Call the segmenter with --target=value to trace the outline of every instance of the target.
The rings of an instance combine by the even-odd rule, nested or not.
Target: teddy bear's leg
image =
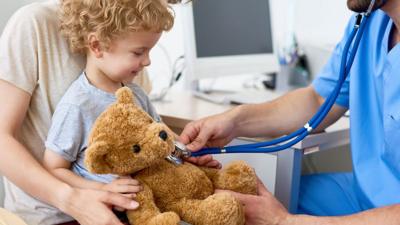
[[[169,205],[168,207],[169,209],[178,213],[182,219],[184,221],[193,225],[243,225],[245,222],[244,212],[241,204],[231,195],[227,193],[219,193],[210,196],[204,200],[182,199],[175,203]]]
[[[221,189],[230,190],[242,193],[249,194],[257,194],[257,178],[254,169],[247,164],[243,161],[234,161],[229,164],[225,166],[222,170],[218,170],[207,168],[201,168],[213,182],[215,189]]]
[[[180,221],[179,216],[174,212],[167,212],[161,213],[158,207],[156,206],[151,189],[146,185],[142,183],[143,190],[137,194],[136,200],[139,204],[139,208],[135,210],[131,210],[127,212],[127,216],[131,225],[137,225],[135,224],[146,225],[177,225]]]

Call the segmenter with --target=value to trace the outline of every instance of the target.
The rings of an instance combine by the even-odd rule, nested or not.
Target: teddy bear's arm
[[[180,220],[179,216],[173,212],[169,212],[161,213],[159,209],[156,205],[154,199],[153,194],[150,188],[142,182],[141,183],[143,187],[143,190],[137,194],[136,200],[139,204],[139,208],[135,210],[131,210],[127,212],[128,219],[131,225],[135,224],[146,225],[177,225]]]

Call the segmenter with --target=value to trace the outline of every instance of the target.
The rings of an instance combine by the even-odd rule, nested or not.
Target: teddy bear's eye
[[[139,153],[141,150],[140,146],[138,145],[134,145],[132,148],[132,149],[135,153]]]
[[[162,130],[161,132],[160,130],[159,137],[164,141],[166,141],[168,137],[168,135],[166,131]]]

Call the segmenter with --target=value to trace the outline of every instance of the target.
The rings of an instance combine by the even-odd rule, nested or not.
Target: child
[[[149,52],[159,39],[162,31],[168,31],[173,25],[173,16],[165,0],[73,0],[61,2],[61,31],[67,38],[72,51],[86,54],[86,66],[84,71],[66,92],[58,104],[52,119],[52,124],[45,143],[46,149],[43,162],[44,166],[54,175],[74,187],[93,189],[98,189],[125,194],[133,198],[141,188],[138,181],[129,178],[119,178],[112,175],[98,175],[89,173],[85,167],[84,162],[85,150],[88,143],[87,137],[96,118],[116,99],[114,94],[117,89],[123,86],[131,88],[138,102],[156,121],[160,121],[160,117],[156,113],[144,91],[138,86],[130,82],[144,67],[150,65]]]

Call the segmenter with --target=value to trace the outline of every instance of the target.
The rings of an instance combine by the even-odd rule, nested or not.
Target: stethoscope
[[[341,58],[339,77],[338,81],[334,89],[330,95],[319,109],[317,113],[302,127],[296,131],[288,135],[269,141],[231,146],[226,146],[222,148],[204,148],[196,152],[191,152],[182,144],[177,142],[175,146],[175,156],[177,157],[171,156],[175,159],[179,160],[182,156],[186,157],[193,156],[200,156],[208,154],[244,153],[271,153],[287,149],[298,143],[311,133],[325,118],[334,104],[340,92],[342,86],[348,75],[351,68],[362,36],[370,15],[373,10],[376,0],[372,0],[367,11],[364,13],[356,15],[356,21],[353,29],[343,49],[343,54]],[[354,42],[352,49],[350,50],[353,40]]]

